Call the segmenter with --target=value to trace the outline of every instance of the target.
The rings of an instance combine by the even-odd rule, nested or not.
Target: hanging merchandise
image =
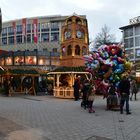
[[[123,49],[118,45],[104,45],[100,47],[97,49],[98,50],[93,52],[88,55],[84,56],[85,63],[86,67],[86,70],[91,73],[93,77],[96,82],[97,92],[100,92],[104,94],[107,92],[106,87],[107,83],[113,83],[117,88],[119,84],[122,77],[122,76],[130,74],[132,65],[127,58]]]

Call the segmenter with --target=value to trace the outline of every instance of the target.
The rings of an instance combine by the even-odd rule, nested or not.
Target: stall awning
[[[18,75],[22,75],[25,76],[23,75],[30,76],[39,76],[39,71],[36,69],[29,69],[23,68],[25,69],[21,68],[17,68],[19,69],[15,68],[11,67],[12,68],[1,67],[0,71],[0,75],[4,75],[2,76],[6,75],[4,76],[8,75],[6,76],[13,76],[11,75],[15,76]]]
[[[59,67],[57,68],[53,71],[51,72],[86,72],[86,67],[81,67],[83,66],[79,67]]]
[[[28,74],[31,75],[29,74],[34,75],[39,74],[37,70],[34,70],[30,69],[32,70],[22,69],[9,69],[8,72],[12,74],[20,74],[18,75],[24,74],[22,75],[27,74]]]

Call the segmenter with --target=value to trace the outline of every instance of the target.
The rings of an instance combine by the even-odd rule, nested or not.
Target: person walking
[[[121,80],[119,85],[120,97],[121,98],[120,101],[120,113],[123,114],[123,111],[124,103],[126,103],[126,114],[131,114],[131,112],[129,110],[129,101],[130,87],[130,81],[129,81],[127,76],[123,76],[122,80]]]
[[[134,96],[135,101],[136,99],[136,95],[138,91],[137,84],[135,79],[132,79],[131,84],[130,82],[131,94],[130,100],[132,100],[133,94]]]
[[[80,82],[79,78],[76,78],[73,86],[74,90],[74,95],[75,101],[78,101],[79,99],[80,92],[79,94],[80,86]]]
[[[86,79],[83,84],[81,91],[82,95],[82,98],[81,107],[84,107],[85,110],[88,106],[88,102],[87,97],[90,86],[89,80]]]
[[[108,90],[107,101],[107,110],[111,110],[115,104],[115,94],[116,96],[115,91],[116,93],[115,85],[112,83],[111,82]]]
[[[93,104],[95,97],[95,92],[96,90],[94,85],[91,85],[88,91],[88,101],[89,113],[94,113],[95,111],[93,108]]]

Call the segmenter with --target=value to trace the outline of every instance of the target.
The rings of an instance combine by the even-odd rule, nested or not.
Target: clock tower
[[[88,54],[89,47],[88,29],[87,20],[86,18],[82,16],[82,17],[75,15],[73,15],[64,20],[64,25],[62,27],[61,45],[61,49],[60,64],[61,66],[72,67],[85,66],[83,56],[84,55]]]

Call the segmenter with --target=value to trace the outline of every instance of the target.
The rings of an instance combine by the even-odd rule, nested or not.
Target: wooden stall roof
[[[86,67],[60,67],[56,68],[56,69],[52,71],[47,73],[48,75],[53,74],[67,74],[71,73],[72,75],[72,73],[77,74],[90,74],[90,73],[86,71]]]
[[[7,73],[6,72],[3,67],[0,66],[0,75]]]
[[[13,75],[39,75],[38,71],[33,69],[8,69],[8,73],[9,73]]]
[[[0,75],[4,75],[2,76],[7,75],[12,75],[17,76],[15,75],[19,76],[17,75],[30,76],[39,76],[44,73],[47,73],[47,71],[42,70],[38,68],[27,68],[23,67],[19,68],[13,67],[2,67],[0,70]]]
[[[86,72],[86,67],[81,66],[79,67],[59,67],[57,68],[53,71],[51,72]]]

